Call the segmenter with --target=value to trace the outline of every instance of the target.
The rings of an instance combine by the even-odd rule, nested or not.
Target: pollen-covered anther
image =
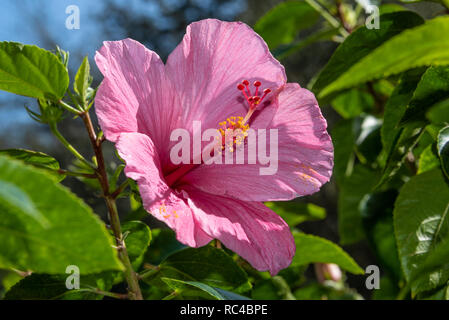
[[[245,139],[248,135],[247,131],[249,130],[249,125],[244,123],[244,117],[237,117],[233,116],[228,118],[224,121],[220,122],[218,130],[221,135],[221,141],[217,142],[221,144],[222,151],[226,147],[231,152],[233,152],[235,147],[237,147],[243,144]]]

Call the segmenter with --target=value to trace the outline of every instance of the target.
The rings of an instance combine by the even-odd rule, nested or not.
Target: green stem
[[[410,287],[408,283],[403,286],[405,287],[402,287],[399,293],[396,298],[396,300],[402,300],[406,299],[410,292]]]
[[[178,291],[175,291],[171,293],[170,294],[163,298],[161,299],[164,300],[171,300],[176,297],[179,293]]]
[[[67,92],[72,102],[76,107],[80,111],[76,111],[80,114],[83,110],[83,109],[76,100],[76,99],[73,95],[70,90],[67,90]]]
[[[141,279],[141,280],[150,278],[156,274],[160,271],[160,267],[156,266],[153,267],[153,268],[146,270],[140,274],[139,275],[139,279]]]
[[[56,171],[57,173],[69,176],[80,177],[82,177],[92,179],[97,179],[98,176],[97,175],[92,173],[93,174],[88,173],[74,172],[62,169],[57,169],[59,170],[53,170],[51,171]]]
[[[62,135],[57,128],[57,127],[56,123],[49,123],[50,129],[53,134],[65,147],[68,150],[79,160],[86,165],[94,169],[96,169],[94,165],[89,162],[71,145]]]
[[[125,277],[127,281],[129,288],[129,298],[132,300],[143,300],[140,288],[138,282],[137,274],[135,273],[128,255],[125,245],[122,233],[117,209],[116,204],[114,199],[109,196],[105,197],[108,209],[111,228],[114,234],[116,241],[119,257],[125,268]]]
[[[114,199],[116,199],[125,189],[129,184],[129,180],[128,179],[124,181],[116,190],[111,193],[111,197]]]
[[[272,278],[272,282],[278,291],[278,293],[282,298],[284,300],[296,300],[296,298],[292,293],[290,287],[282,276],[275,276]]]
[[[59,103],[63,108],[70,112],[75,114],[80,115],[81,113],[80,111],[74,108],[68,104],[61,100],[60,99]]]
[[[307,3],[314,9],[319,13],[320,13],[323,18],[330,23],[332,27],[337,28],[343,37],[347,37],[349,34],[344,28],[338,20],[334,17],[324,8],[317,2],[314,0],[305,0],[306,4]]]
[[[127,295],[126,294],[122,294],[105,291],[95,288],[91,288],[93,289],[80,289],[77,291],[82,291],[89,292],[100,295],[105,296],[111,297],[117,299],[127,299]]]

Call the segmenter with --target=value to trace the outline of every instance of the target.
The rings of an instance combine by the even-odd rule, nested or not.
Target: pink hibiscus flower
[[[96,113],[106,138],[115,143],[119,153],[126,163],[125,173],[128,177],[137,181],[145,209],[175,231],[180,242],[192,247],[204,246],[215,238],[247,260],[255,268],[263,271],[268,270],[273,275],[290,264],[295,252],[294,240],[288,226],[279,216],[264,205],[263,201],[288,200],[315,192],[330,179],[333,163],[333,146],[326,129],[326,122],[312,93],[296,84],[288,83],[283,66],[271,55],[264,40],[244,23],[208,19],[190,24],[183,40],[171,54],[165,65],[156,53],[131,39],[106,42],[95,56],[96,62],[104,77],[96,96]],[[170,151],[175,142],[169,140],[173,129],[182,128],[192,132],[192,121],[201,121],[203,128],[227,128],[236,116],[231,128],[276,129],[278,133],[278,169],[274,175],[259,175],[260,164],[174,164],[170,159]]]

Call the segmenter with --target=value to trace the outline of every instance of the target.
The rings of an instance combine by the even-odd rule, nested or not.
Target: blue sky
[[[100,35],[96,31],[96,26],[95,21],[91,18],[91,14],[102,9],[102,5],[99,1],[76,0],[2,0],[0,14],[0,41],[14,41],[41,46],[45,46],[40,36],[41,31],[50,32],[52,36],[61,47],[69,51],[84,46],[85,52],[92,58],[97,46],[101,45]],[[17,97],[6,92],[0,91],[0,100],[10,102],[15,105],[7,105],[0,109],[0,119],[3,130],[9,130],[11,126],[25,124],[30,122],[29,118],[22,105],[27,103],[31,104],[33,103],[30,99]],[[80,20],[81,24],[79,30],[68,30],[65,26],[65,22],[68,16],[65,12],[67,5],[76,4],[80,9]],[[72,61],[73,65],[79,64],[79,57],[73,57]],[[87,36],[90,41],[83,41]],[[43,29],[38,29],[39,24]]]
[[[96,50],[101,47],[102,41],[122,39],[124,35],[114,33],[114,39],[103,39],[101,22],[95,19],[96,14],[105,9],[106,1],[78,0],[1,0],[0,9],[0,41],[13,41],[40,46],[50,50],[55,49],[42,39],[42,34],[48,33],[53,40],[63,49],[73,53],[82,51],[83,55],[88,55],[92,67],[97,68],[92,62]],[[7,133],[9,138],[12,132],[20,132],[20,130],[10,130],[21,125],[30,124],[31,121],[23,107],[25,105],[34,105],[34,100],[16,96],[0,90],[0,135]],[[109,0],[124,4],[134,12],[144,15],[157,22],[158,27],[170,29],[172,23],[165,17],[161,13],[158,5],[149,1],[142,5],[142,0]],[[245,10],[245,1],[236,1],[220,6],[219,10],[223,19],[231,19],[237,13]],[[80,30],[70,30],[66,28],[66,20],[69,16],[66,12],[66,8],[71,5],[77,5],[80,11]],[[70,58],[70,65],[72,69],[80,64],[82,56],[76,56],[72,54]],[[213,5],[213,0],[191,0],[201,7],[209,7]],[[165,4],[173,8],[179,7],[184,0],[164,0]],[[183,14],[190,15],[189,11]]]

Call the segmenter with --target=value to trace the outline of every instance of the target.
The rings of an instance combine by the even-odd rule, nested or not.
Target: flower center
[[[271,89],[267,88],[262,91],[263,95],[261,97],[260,94],[259,89],[262,85],[260,81],[255,81],[252,85],[256,88],[253,94],[248,84],[250,84],[248,80],[244,80],[237,85],[237,89],[241,91],[245,98],[249,106],[247,114],[243,117],[239,116],[235,117],[236,116],[229,117],[224,121],[220,122],[218,130],[221,136],[221,140],[219,136],[215,145],[221,146],[221,150],[227,148],[230,152],[234,152],[235,149],[243,144],[250,128],[248,122],[256,109],[262,102],[269,93],[271,93]],[[187,164],[180,167],[167,175],[165,179],[168,186],[173,186],[177,180],[199,164]],[[159,210],[164,212],[163,208]],[[212,149],[208,151],[212,153]],[[266,103],[270,103],[268,100]]]
[[[230,152],[234,152],[234,147],[241,145],[244,141],[245,137],[248,135],[247,130],[249,129],[249,125],[243,123],[244,117],[237,117],[233,116],[228,118],[224,121],[219,123],[220,128],[219,126],[218,130],[221,135],[221,145],[222,151],[226,146]]]
[[[248,135],[249,124],[247,124],[257,107],[272,90],[268,88],[263,90],[263,95],[259,96],[259,88],[261,85],[261,81],[255,81],[253,85],[255,88],[254,95],[251,91],[248,80],[244,80],[237,85],[237,89],[241,91],[249,105],[248,113],[243,117],[230,117],[219,123],[219,131],[222,137],[221,141],[222,149],[229,148],[229,151],[233,152],[234,148],[242,144]]]

